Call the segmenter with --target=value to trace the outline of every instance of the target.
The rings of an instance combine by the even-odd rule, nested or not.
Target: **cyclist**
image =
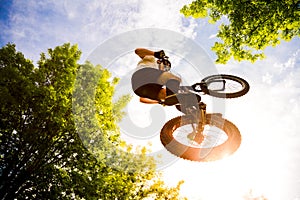
[[[162,58],[166,58],[163,50],[155,52],[144,48],[136,48],[135,53],[142,59],[138,64],[137,69],[132,76],[131,81],[133,90],[140,98],[140,102],[147,103],[151,104],[158,103],[166,105],[172,105],[176,104],[180,102],[186,102],[194,98],[195,100],[195,94],[189,93],[179,93],[178,95],[179,86],[181,82],[181,78],[173,74],[164,68],[171,69],[171,63],[167,60]],[[199,102],[201,98],[197,94],[197,101]],[[160,60],[163,59],[163,62]]]

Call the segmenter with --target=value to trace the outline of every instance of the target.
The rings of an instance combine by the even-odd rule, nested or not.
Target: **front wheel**
[[[239,148],[241,141],[241,137],[240,133],[238,129],[234,124],[223,118],[218,114],[206,114],[206,124],[201,130],[201,137],[200,141],[195,136],[198,134],[193,134],[193,127],[195,124],[195,118],[188,115],[182,116],[177,117],[167,122],[162,129],[160,134],[160,138],[162,143],[167,150],[178,157],[189,160],[194,161],[202,162],[219,160],[227,156],[232,154]]]
[[[212,75],[205,78],[201,81],[201,88],[204,93],[215,97],[226,98],[234,98],[239,97],[244,95],[248,92],[250,87],[247,81],[239,77],[231,75],[221,74],[219,75]]]

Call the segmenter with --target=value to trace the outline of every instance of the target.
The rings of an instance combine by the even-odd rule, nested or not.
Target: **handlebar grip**
[[[157,59],[161,59],[164,58],[165,54],[163,50],[156,52],[154,52],[154,57],[159,58]]]

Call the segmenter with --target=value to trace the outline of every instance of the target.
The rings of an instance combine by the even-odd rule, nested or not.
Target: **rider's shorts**
[[[153,68],[142,68],[138,70],[132,75],[131,81],[133,90],[138,96],[158,100],[158,94],[162,88],[164,86],[158,82],[158,78],[160,77],[163,72],[163,71]]]

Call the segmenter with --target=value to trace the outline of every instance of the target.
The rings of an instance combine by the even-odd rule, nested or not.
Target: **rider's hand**
[[[162,49],[161,51],[155,52],[154,53],[154,57],[158,58],[159,59],[163,58],[165,55],[164,51]]]
[[[163,60],[163,64],[166,66],[168,66],[168,68],[171,68],[171,62],[168,60]]]
[[[170,61],[162,59],[158,59],[160,60],[157,60],[157,62],[159,65],[159,69],[163,71],[170,71],[171,67],[171,65]]]

